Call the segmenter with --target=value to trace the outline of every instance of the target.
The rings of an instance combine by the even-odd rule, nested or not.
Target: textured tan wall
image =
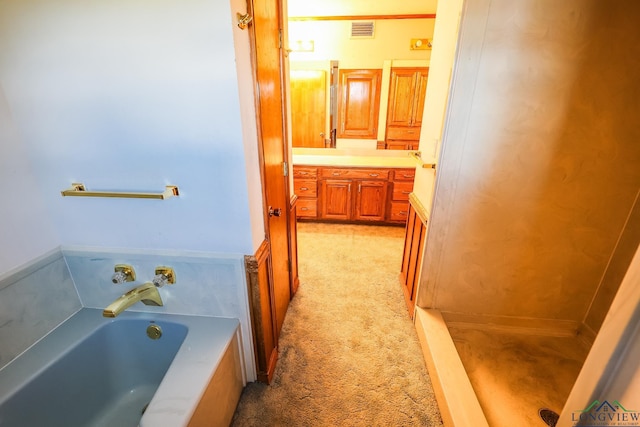
[[[444,140],[442,180],[438,185],[418,304],[452,312],[582,321],[590,307],[640,187],[640,46],[637,42],[637,24],[640,20],[640,2],[557,1],[468,0],[461,34],[482,34],[483,40],[462,37],[457,73],[461,76],[456,87],[473,87],[474,91],[453,91],[451,108],[466,109],[467,115],[452,110],[448,128],[454,128]]]
[[[599,287],[594,297],[592,304],[585,317],[584,323],[595,332],[598,332],[635,253],[638,248],[638,243],[640,240],[640,200],[636,199],[636,202],[629,216],[626,224],[609,262]]]

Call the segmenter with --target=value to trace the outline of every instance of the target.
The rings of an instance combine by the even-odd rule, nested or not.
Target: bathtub
[[[228,424],[245,381],[239,350],[239,321],[235,319],[146,313],[125,312],[113,320],[102,317],[102,310],[85,308],[81,310],[10,363],[0,371],[0,427],[42,426],[117,426],[168,427]]]

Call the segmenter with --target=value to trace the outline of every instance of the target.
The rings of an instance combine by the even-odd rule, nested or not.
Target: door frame
[[[250,283],[252,298],[251,304],[255,352],[259,380],[269,383],[273,375],[277,361],[279,335],[289,303],[296,289],[297,263],[296,228],[291,216],[291,198],[289,141],[286,66],[282,38],[284,18],[282,0],[246,0],[246,13],[253,18],[247,27],[249,35],[249,50],[255,112],[258,160],[261,180],[262,208],[265,237],[262,245],[254,257],[258,265]],[[265,111],[271,117],[278,115],[277,119],[270,121],[264,118]],[[280,83],[280,91],[272,91]],[[261,274],[260,265],[264,265],[265,271]],[[279,102],[278,106],[269,100]],[[273,246],[277,239],[277,249]],[[278,234],[274,237],[274,228]],[[267,83],[261,85],[261,80]]]

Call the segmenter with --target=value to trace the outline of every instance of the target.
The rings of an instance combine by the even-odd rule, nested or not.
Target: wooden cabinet
[[[401,288],[402,287],[410,317],[413,318],[415,306],[415,296],[420,275],[427,228],[426,213],[420,204],[412,199],[409,205],[408,219],[406,228],[402,267],[400,277]]]
[[[419,144],[419,140],[410,141],[394,140],[387,140],[385,148],[391,150],[418,150]]]
[[[388,183],[385,181],[376,181],[365,180],[356,182],[357,188],[355,203],[355,210],[353,219],[357,221],[385,221],[385,216],[387,195]]]
[[[346,221],[351,219],[352,199],[352,194],[351,190],[353,184],[352,180],[325,179],[320,181],[320,185],[322,197],[320,204],[320,218],[327,219],[342,220]]]
[[[296,211],[296,216],[299,218],[307,218],[312,219],[317,217],[317,196],[318,192],[317,181],[317,167],[295,166],[294,165],[293,170],[294,194],[298,197]]]
[[[413,188],[415,168],[371,168],[349,167],[309,166],[294,165],[294,193],[297,197],[296,218],[301,219],[311,219],[352,222],[381,222],[393,224],[404,224],[408,216],[408,198]]]
[[[428,68],[392,68],[391,75],[387,120],[386,137],[386,149],[404,149],[413,150],[418,149],[428,77]]]
[[[344,138],[377,139],[378,122],[382,69],[367,69],[365,70],[339,70],[339,79],[338,115],[339,123],[337,131],[337,137]]]
[[[393,175],[391,196],[389,206],[389,215],[388,217],[390,222],[406,223],[409,211],[409,196],[413,189],[415,174],[415,169],[395,169]]]
[[[320,218],[347,221],[385,221],[388,180],[390,171],[386,169],[334,168],[326,167],[321,169],[319,174],[320,192],[319,204],[320,208]]]

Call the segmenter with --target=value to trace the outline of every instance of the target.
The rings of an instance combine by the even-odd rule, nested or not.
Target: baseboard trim
[[[441,314],[445,321],[447,326],[451,328],[469,328],[481,330],[489,330],[532,335],[537,335],[557,337],[574,337],[578,335],[582,326],[581,322],[568,320],[529,318],[510,316],[502,316],[479,314],[473,314],[450,312],[443,311]]]
[[[597,334],[591,327],[583,323],[578,329],[578,339],[585,345],[589,348],[593,345]]]

